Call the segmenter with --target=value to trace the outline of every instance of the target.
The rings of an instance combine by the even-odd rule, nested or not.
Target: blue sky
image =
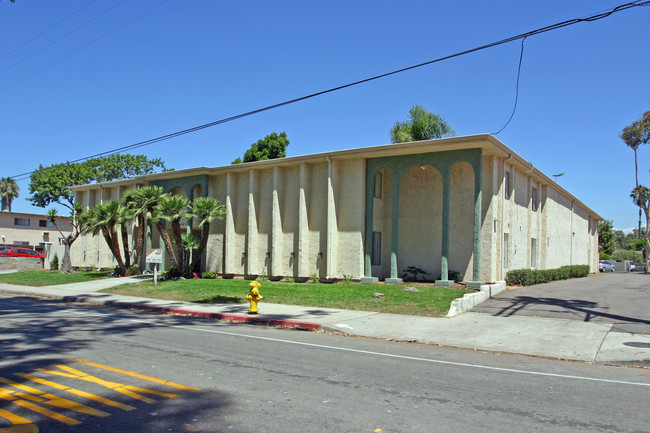
[[[0,2],[0,142],[2,153],[0,176],[14,176],[44,165],[73,160],[459,52],[565,20],[587,16],[622,4],[615,1],[432,1],[265,1],[65,0],[5,0]],[[548,175],[565,173],[558,183],[618,228],[635,227],[639,216],[628,195],[634,184],[634,155],[618,137],[620,130],[650,108],[648,29],[650,25],[650,7],[637,7],[595,22],[579,24],[527,38],[522,62],[518,105],[512,122],[496,137]],[[268,133],[286,131],[290,140],[288,156],[390,143],[389,130],[396,120],[405,120],[408,109],[415,103],[443,116],[459,135],[497,132],[512,112],[521,43],[517,41],[343,90],[138,149],[137,153],[162,158],[171,169],[226,165]],[[28,204],[28,180],[19,182],[20,197],[14,201],[14,212],[45,212]],[[650,184],[648,148],[639,150],[639,182]],[[32,41],[35,36],[77,11],[74,15]]]

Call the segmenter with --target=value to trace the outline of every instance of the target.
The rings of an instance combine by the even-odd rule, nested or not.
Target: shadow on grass
[[[220,295],[200,300],[194,301],[196,303],[208,304],[221,303],[245,303],[246,299],[242,297],[230,296],[223,296]]]

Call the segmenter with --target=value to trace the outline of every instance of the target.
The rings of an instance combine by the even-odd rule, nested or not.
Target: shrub
[[[403,274],[402,276],[403,280],[409,282],[413,282],[418,280],[420,275],[424,276],[428,275],[425,271],[420,268],[413,266],[409,266],[403,270]]]
[[[141,275],[141,271],[138,265],[136,264],[132,264],[127,270],[127,275]]]
[[[310,279],[311,279],[313,283],[319,283],[320,281],[320,277],[315,273],[314,273],[310,275]]]
[[[347,274],[343,274],[343,281],[345,284],[349,284],[352,283],[353,277],[352,279],[352,275]]]
[[[206,271],[201,274],[201,278],[206,279],[215,279],[217,275],[217,273],[212,271]]]
[[[59,259],[57,253],[55,253],[53,258],[50,263],[50,270],[58,270],[59,268]]]
[[[565,266],[554,269],[542,270],[522,269],[509,271],[506,275],[506,283],[509,285],[515,285],[526,286],[567,279],[584,277],[589,274],[589,265],[574,265],[572,266]]]
[[[619,260],[630,260],[636,263],[643,263],[643,258],[641,253],[637,251],[625,250],[620,250],[611,255],[611,259],[616,261]]]
[[[177,279],[181,277],[182,276],[179,270],[176,266],[170,266],[169,268],[165,270],[161,273],[164,278],[167,279]]]

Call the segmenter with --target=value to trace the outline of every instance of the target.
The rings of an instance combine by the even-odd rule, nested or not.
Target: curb
[[[283,319],[276,319],[268,317],[229,314],[209,312],[203,312],[187,309],[137,304],[120,301],[113,301],[99,302],[91,296],[79,295],[56,296],[45,294],[21,292],[22,295],[30,297],[39,297],[60,300],[64,302],[80,302],[92,305],[102,305],[111,307],[155,313],[189,317],[193,317],[238,323],[295,329],[300,330],[318,331],[323,329],[322,325],[318,323]],[[0,293],[16,293],[11,291],[0,290]]]

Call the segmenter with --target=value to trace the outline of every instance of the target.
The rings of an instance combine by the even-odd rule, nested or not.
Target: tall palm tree
[[[638,149],[641,144],[647,144],[650,140],[650,111],[646,111],[640,119],[625,127],[621,132],[620,137],[628,147],[632,149],[634,153],[635,169],[635,189],[639,187],[638,176]],[[642,208],[639,207],[638,237],[641,238],[641,224]]]
[[[201,240],[192,234],[184,234],[181,236],[182,240],[182,256],[181,260],[183,264],[184,269],[189,269],[190,263],[189,263],[192,249],[197,249],[201,245]],[[198,256],[200,257],[200,253]]]
[[[126,275],[126,268],[121,255],[116,228],[120,221],[120,203],[114,200],[111,200],[106,202],[100,203],[88,211],[87,224],[89,230],[94,236],[101,232],[114,257],[118,263],[119,268],[122,275]]]
[[[178,196],[168,196],[163,199],[156,208],[160,217],[171,223],[173,237],[176,248],[175,252],[176,256],[176,260],[179,264],[179,270],[182,275],[183,271],[183,262],[182,258],[183,248],[181,224],[181,220],[186,217],[189,210],[190,201],[184,197]]]
[[[19,197],[19,188],[16,182],[13,178],[9,177],[0,178],[0,190],[1,206],[1,210],[11,212],[11,207],[13,199]]]
[[[129,206],[138,222],[138,229],[136,241],[136,248],[138,252],[139,269],[145,269],[146,265],[146,244],[145,240],[146,234],[146,227],[148,219],[152,217],[155,208],[166,195],[163,192],[163,188],[158,186],[149,186],[134,190],[130,193],[127,201]]]
[[[633,189],[630,195],[636,205],[645,212],[646,220],[646,230],[645,237],[646,245],[645,250],[646,266],[645,271],[647,274],[650,261],[650,230],[648,229],[650,222],[650,188],[643,185],[639,185]],[[641,236],[640,232],[638,236]]]
[[[124,254],[125,265],[127,269],[131,267],[131,250],[130,246],[129,241],[128,229],[132,222],[134,218],[132,209],[126,205],[121,200],[119,204],[118,215],[118,223],[120,227],[122,246]]]
[[[198,197],[191,204],[191,217],[199,218],[199,226],[202,230],[201,235],[201,239],[197,254],[193,257],[192,264],[192,269],[198,272],[198,267],[202,256],[207,246],[210,229],[210,223],[216,218],[223,219],[226,213],[226,207],[220,203],[217,199],[210,197]]]

